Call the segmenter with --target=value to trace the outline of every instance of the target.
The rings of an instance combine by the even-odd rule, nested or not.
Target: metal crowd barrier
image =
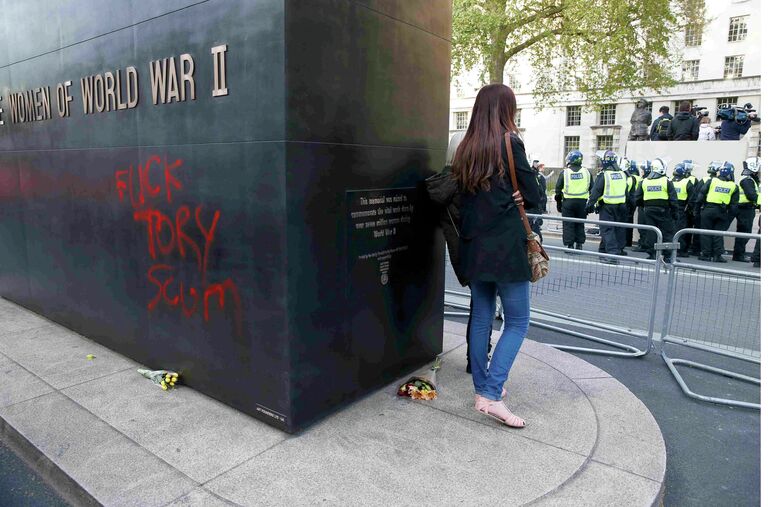
[[[760,404],[726,398],[701,395],[691,390],[678,372],[677,365],[682,365],[754,384],[760,385],[760,379],[751,376],[685,359],[669,357],[669,344],[695,349],[755,364],[760,366],[760,273],[680,262],[675,248],[672,255],[666,300],[666,310],[661,333],[661,355],[678,383],[687,396],[714,403],[750,408],[760,409]],[[673,242],[678,242],[681,235],[694,233],[699,235],[759,239],[760,235],[733,232],[692,229],[682,229],[675,234]]]
[[[670,246],[662,243],[661,231],[654,226],[546,215],[529,214],[530,218],[551,221],[613,226],[622,229],[622,234],[627,228],[652,231],[657,237],[655,259],[642,259],[549,245],[544,246],[550,256],[550,272],[547,277],[531,285],[531,326],[547,329],[611,347],[618,350],[549,344],[557,349],[624,357],[642,357],[651,351],[662,261],[661,250]],[[608,339],[559,325],[563,323],[605,331],[623,338],[623,342]],[[614,259],[618,264],[607,264],[600,261]]]
[[[644,259],[545,245],[550,257],[550,272],[547,277],[531,285],[531,325],[602,344],[617,350],[548,344],[558,349],[625,357],[642,357],[651,350],[659,286],[659,275],[662,264],[661,248],[670,247],[661,243],[661,231],[653,226],[531,214],[529,217],[557,223],[570,222],[597,225],[612,225],[623,229],[634,228],[649,230],[657,235],[656,259]],[[446,316],[469,316],[470,290],[461,286],[455,276],[446,251],[446,276],[445,305],[452,309],[445,312]],[[579,326],[604,331],[632,340],[634,344],[612,340],[572,329]],[[603,264],[600,259],[615,259],[619,264]],[[590,318],[574,316],[583,310]],[[501,306],[497,301],[497,316],[502,316]],[[558,323],[566,323],[572,327],[563,327]]]

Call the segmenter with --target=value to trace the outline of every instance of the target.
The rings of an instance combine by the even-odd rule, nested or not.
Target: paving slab
[[[622,384],[612,377],[598,379],[581,379],[575,380],[587,396],[594,407],[600,428],[595,450],[592,456],[593,460],[639,475],[658,482],[662,482],[666,471],[666,452],[658,452],[665,449],[665,443],[659,427],[647,407]]]
[[[547,364],[520,353],[514,364],[508,381],[505,385],[508,392],[506,403],[514,413],[526,420],[525,437],[572,451],[585,457],[590,454],[597,438],[597,421],[591,404],[579,387],[570,379]],[[423,403],[460,417],[466,417],[478,423],[500,429],[507,432],[519,431],[499,425],[496,421],[473,410],[474,394],[471,376],[465,372],[466,347],[462,346],[444,356],[443,366],[439,372],[440,394],[436,400]],[[528,342],[524,342],[522,352],[529,348]]]
[[[0,409],[0,416],[68,475],[82,485],[84,489],[105,505],[138,506],[161,506],[192,490],[196,485],[193,481],[60,393],[55,392],[50,394]]]
[[[24,309],[0,297],[0,335],[41,327],[51,324],[50,321],[44,318]]]
[[[385,505],[502,503],[506,505],[655,505],[663,488],[666,459],[664,440],[647,408],[614,378],[570,355],[530,341],[525,341],[507,384],[511,408],[529,422],[527,429],[509,429],[474,411],[471,377],[465,373],[465,326],[446,323],[443,369],[439,372],[439,398],[426,403],[396,398],[397,381],[321,421],[301,434],[289,436],[184,386],[166,393],[136,373],[137,364],[87,339],[49,322],[19,330],[17,322],[34,322],[25,310],[0,300],[0,309],[8,319],[0,321],[0,431],[22,438],[31,461],[50,463],[49,476],[75,485],[89,502],[112,506],[318,505],[323,503]]]
[[[31,399],[54,391],[49,385],[4,355],[0,353],[0,408]]]
[[[201,487],[200,487],[168,504],[168,507],[231,507],[237,505],[213,494]]]
[[[492,427],[395,397],[393,392],[380,392],[319,424],[299,437],[290,439],[209,483],[205,487],[221,496],[241,505],[313,505],[324,503],[346,505],[431,505],[482,504],[497,501],[500,494],[516,503],[526,503],[569,478],[582,464],[584,457],[503,430],[498,426]]]
[[[152,385],[133,368],[61,391],[122,433],[199,483],[203,483],[241,463],[287,438],[286,434],[265,424],[255,424],[253,419],[192,389],[181,386],[167,393]]]
[[[0,351],[7,356],[55,388],[60,389],[108,375],[112,373],[130,368],[137,368],[138,364],[115,352],[58,325],[50,324],[44,326],[11,333],[0,334]],[[93,360],[86,359],[89,354],[96,356]]]
[[[645,507],[649,505],[649,500],[660,493],[659,483],[591,460],[580,473],[554,491],[531,503],[532,506],[543,507],[563,507],[586,506]]]

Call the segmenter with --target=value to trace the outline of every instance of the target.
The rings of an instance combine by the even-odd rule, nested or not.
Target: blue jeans
[[[470,359],[475,393],[492,400],[500,400],[502,389],[528,329],[530,316],[530,282],[509,282],[501,283],[476,281],[471,283],[472,311],[470,330]],[[495,348],[489,366],[487,361],[488,345],[488,338],[495,312],[497,289],[504,309],[505,323],[504,330]]]

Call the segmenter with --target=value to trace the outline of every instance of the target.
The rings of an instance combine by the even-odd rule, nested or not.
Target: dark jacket
[[[438,207],[440,224],[445,238],[451,263],[458,280],[462,286],[468,285],[468,281],[461,275],[459,267],[459,233],[461,221],[459,209],[461,200],[456,179],[453,177],[451,166],[446,166],[442,172],[434,175],[426,180],[426,189],[431,201]]]
[[[700,124],[697,118],[687,111],[679,111],[672,120],[670,127],[670,140],[698,140]]]
[[[539,189],[539,202],[536,208],[535,212],[539,214],[545,214],[547,210],[547,203],[548,199],[546,193],[547,181],[545,176],[537,172],[537,182]]]
[[[720,140],[739,140],[741,135],[743,135],[747,133],[751,126],[751,119],[742,124],[737,123],[735,120],[725,120],[721,122],[720,131]]]
[[[673,118],[671,114],[665,113],[655,119],[651,126],[650,137],[650,141],[667,140],[669,139],[666,137],[660,137],[658,131],[657,133],[659,122],[663,119],[667,119],[672,120]]]
[[[527,258],[527,245],[525,232],[522,221],[512,196],[513,192],[509,173],[506,151],[503,141],[500,146],[505,167],[501,177],[496,170],[490,181],[490,191],[479,190],[474,194],[462,191],[460,212],[462,218],[460,252],[460,270],[464,278],[470,281],[517,282],[530,280],[531,273]],[[513,136],[513,152],[519,189],[526,209],[535,209],[539,204],[540,195],[535,172],[530,166],[527,160],[523,143],[518,136]]]

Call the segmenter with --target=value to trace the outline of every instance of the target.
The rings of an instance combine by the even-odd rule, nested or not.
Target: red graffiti
[[[150,285],[157,289],[147,305],[149,311],[154,312],[161,306],[179,310],[184,317],[189,318],[200,315],[205,323],[210,321],[212,307],[233,320],[237,334],[242,336],[242,303],[237,285],[231,278],[208,283],[208,268],[221,216],[220,210],[206,210],[203,204],[194,205],[194,222],[192,222],[192,207],[186,204],[179,205],[173,214],[159,209],[158,204],[167,207],[173,204],[174,195],[183,190],[183,184],[173,173],[183,167],[183,161],[179,158],[171,162],[157,155],[149,157],[143,164],[115,171],[115,186],[121,203],[127,198],[133,209],[133,222],[142,224],[146,239],[148,256],[152,263],[146,275]],[[194,262],[194,279],[189,281],[189,269],[183,269],[184,262]]]

